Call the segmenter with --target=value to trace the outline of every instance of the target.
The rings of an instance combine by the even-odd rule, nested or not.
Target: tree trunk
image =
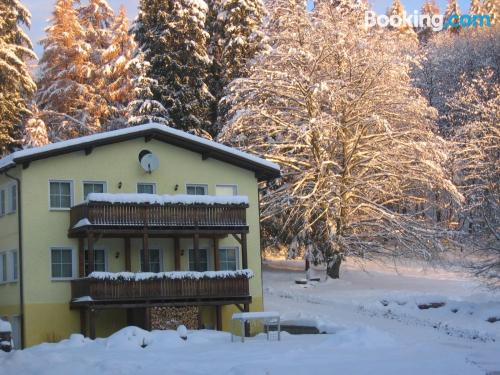
[[[334,256],[334,261],[328,264],[327,271],[327,275],[332,278],[335,279],[339,279],[340,277],[340,267],[342,260],[342,255],[338,254]]]

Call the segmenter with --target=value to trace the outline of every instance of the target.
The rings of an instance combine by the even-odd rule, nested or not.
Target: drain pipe
[[[18,252],[19,260],[18,269],[20,305],[20,309],[21,341],[21,349],[24,349],[25,345],[25,311],[24,300],[23,277],[23,257],[22,234],[22,230],[21,189],[21,180],[17,178],[10,175],[6,172],[4,172],[5,176],[17,182],[17,204],[18,226]]]

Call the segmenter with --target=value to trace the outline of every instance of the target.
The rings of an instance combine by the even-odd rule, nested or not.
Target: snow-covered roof
[[[186,194],[170,195],[143,194],[119,193],[121,194],[102,193],[90,193],[87,197],[86,202],[126,203],[144,203],[164,205],[169,204],[204,204],[208,205],[221,204],[229,205],[232,204],[239,205],[248,204],[248,196],[223,196],[201,195],[184,195]]]
[[[0,173],[21,164],[28,163],[32,161],[81,150],[90,150],[96,147],[141,137],[149,137],[200,153],[204,156],[224,161],[256,172],[258,178],[262,179],[277,178],[280,173],[280,167],[276,164],[264,159],[201,137],[162,125],[154,123],[142,125],[96,134],[50,144],[44,146],[17,151],[0,160]]]

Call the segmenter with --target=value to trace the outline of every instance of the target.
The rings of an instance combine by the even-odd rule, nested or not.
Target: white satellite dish
[[[142,167],[146,172],[151,173],[159,168],[159,159],[151,152],[147,150],[143,150],[139,155],[139,160]]]

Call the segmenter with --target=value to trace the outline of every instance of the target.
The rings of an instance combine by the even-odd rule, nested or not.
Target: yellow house
[[[80,138],[16,152],[0,160],[0,317],[12,321],[15,346],[26,347],[47,341],[60,340],[77,331],[92,337],[105,336],[127,325],[135,325],[148,329],[162,329],[185,323],[190,328],[230,330],[230,314],[236,311],[258,311],[263,309],[259,221],[258,182],[279,177],[279,167],[263,159],[162,125],[149,124]]]

